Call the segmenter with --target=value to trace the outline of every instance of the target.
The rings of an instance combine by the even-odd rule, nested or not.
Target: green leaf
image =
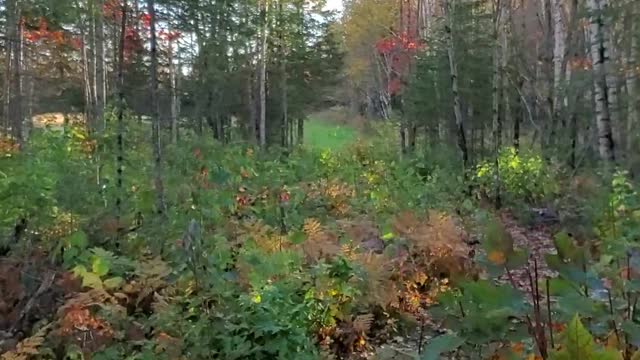
[[[81,265],[78,265],[71,270],[72,272],[75,276],[80,277],[84,276],[87,272],[87,270],[85,266]]]
[[[65,240],[66,243],[68,247],[72,247],[81,249],[85,249],[88,245],[88,240],[87,236],[84,232],[80,230],[68,236]]]
[[[484,244],[485,250],[489,253],[495,251],[499,251],[506,254],[512,253],[514,244],[513,239],[509,233],[506,230],[503,224],[498,219],[489,219],[484,232],[485,237]]]
[[[120,277],[111,277],[113,278],[106,279],[103,283],[104,287],[108,289],[116,289],[120,287],[124,283],[124,279]]]
[[[528,254],[526,250],[516,250],[511,253],[507,255],[507,266],[511,269],[519,268],[520,267],[527,263],[528,259]]]
[[[421,358],[421,360],[438,360],[441,354],[453,351],[459,347],[464,343],[463,339],[455,335],[448,334],[441,336],[437,337],[434,339],[427,345]]]
[[[586,329],[581,322],[579,315],[576,314],[573,319],[569,324],[564,334],[565,338],[565,345],[571,359],[591,359],[594,351],[594,342],[592,336]]]
[[[613,349],[607,349],[603,350],[600,350],[595,352],[592,358],[594,360],[623,360],[623,358],[621,354],[617,351]]]
[[[99,276],[97,274],[89,272],[86,272],[82,277],[82,286],[84,287],[88,287],[96,289],[102,289],[103,287],[103,283]]]
[[[625,333],[629,336],[629,342],[635,346],[636,346],[640,347],[640,326],[636,323],[630,321],[626,321],[622,324],[622,328]]]
[[[561,259],[572,259],[575,252],[576,252],[576,248],[570,236],[565,232],[560,232],[554,236],[553,241],[556,248]]]
[[[301,231],[296,231],[298,232],[294,232],[290,237],[290,240],[292,244],[300,244],[304,242],[306,238],[306,237],[305,233]]]
[[[107,275],[110,269],[110,265],[107,259],[100,257],[95,257],[93,258],[92,265],[92,272],[96,274],[97,276],[101,277]]]

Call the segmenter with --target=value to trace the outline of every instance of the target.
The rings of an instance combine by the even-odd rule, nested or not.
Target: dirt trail
[[[511,278],[506,274],[497,280],[502,283],[509,283],[513,281],[519,290],[529,293],[531,289],[529,277],[529,270],[533,277],[534,273],[537,264],[538,279],[543,279],[547,277],[555,277],[557,274],[547,266],[544,255],[556,252],[552,237],[552,231],[547,225],[541,224],[530,227],[526,227],[520,224],[516,218],[510,212],[501,212],[500,217],[506,230],[511,236],[514,241],[514,248],[524,249],[528,252],[529,256],[528,266],[525,265],[519,268],[510,270]]]

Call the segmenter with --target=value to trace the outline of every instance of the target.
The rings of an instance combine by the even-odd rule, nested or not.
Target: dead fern
[[[465,241],[467,234],[456,219],[445,213],[434,211],[430,211],[426,220],[421,221],[413,213],[404,213],[396,218],[393,225],[396,233],[407,240],[410,247],[411,255],[418,265],[424,266],[430,273],[445,277],[463,277],[472,272],[472,265],[469,256],[470,249]]]
[[[358,299],[366,306],[379,306],[383,308],[394,307],[398,307],[399,294],[396,283],[393,279],[393,263],[387,256],[370,253],[361,253],[355,258],[354,262],[360,265],[364,271],[364,280],[365,293],[369,296]]]
[[[44,343],[47,335],[51,329],[51,323],[38,331],[30,337],[23,340],[17,344],[15,349],[7,352],[2,355],[1,360],[29,360],[32,356],[36,356],[40,354],[40,349]]]
[[[312,262],[316,262],[322,259],[326,259],[331,258],[337,255],[341,252],[341,248],[338,237],[336,234],[322,229],[322,226],[317,219],[306,219],[303,226],[303,230],[307,238],[301,245],[303,251],[306,256],[308,261]]]
[[[358,315],[353,321],[352,325],[354,330],[355,331],[361,334],[365,334],[369,332],[371,328],[374,321],[374,315],[372,314],[366,314],[362,315]]]

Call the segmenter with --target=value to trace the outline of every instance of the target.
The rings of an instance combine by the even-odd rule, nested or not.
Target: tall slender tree
[[[158,93],[159,89],[158,78],[158,56],[156,26],[156,13],[154,0],[147,0],[147,9],[149,16],[150,46],[150,57],[151,61],[150,70],[150,93],[152,132],[152,141],[154,164],[154,183],[156,195],[156,211],[160,214],[166,214],[166,206],[164,196],[161,135],[160,132],[161,126],[159,112],[159,100]]]
[[[607,48],[608,42],[606,38],[607,30],[603,12],[602,0],[588,0],[587,5],[589,12],[589,17],[590,21],[589,28],[592,61],[593,65],[596,113],[596,121],[598,133],[598,147],[600,155],[603,161],[609,165],[615,161],[614,146],[611,112],[612,113],[609,85],[607,81],[607,73],[610,49]]]
[[[461,155],[464,168],[467,169],[469,165],[469,157],[466,138],[464,120],[462,113],[460,92],[459,91],[457,61],[455,50],[454,37],[453,33],[455,4],[456,0],[444,0],[442,5],[446,22],[445,29],[451,81],[451,91],[453,98],[453,110],[455,118],[458,145]]]

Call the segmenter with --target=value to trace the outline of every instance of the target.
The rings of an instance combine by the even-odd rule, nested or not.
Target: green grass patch
[[[307,146],[318,149],[340,149],[351,143],[355,142],[358,137],[357,130],[347,125],[341,125],[315,118],[312,118],[305,123],[305,137],[304,141]]]

